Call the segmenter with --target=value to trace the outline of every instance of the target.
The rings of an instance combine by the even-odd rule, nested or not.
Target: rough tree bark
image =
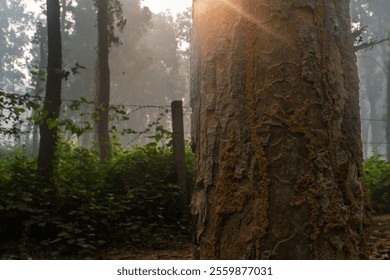
[[[97,82],[97,103],[96,112],[99,117],[96,128],[98,144],[101,159],[105,160],[111,157],[111,150],[109,130],[109,110],[108,110],[110,102],[110,80],[109,57],[109,41],[108,18],[108,0],[96,0],[98,12],[97,16],[98,28],[98,59]]]
[[[47,76],[45,97],[43,111],[48,112],[40,126],[40,140],[38,158],[38,170],[41,175],[46,176],[50,176],[52,173],[58,139],[58,127],[55,125],[48,125],[49,123],[54,124],[59,117],[61,104],[62,63],[62,48],[60,22],[60,6],[58,0],[46,0],[47,10],[47,27],[48,43]]]
[[[367,225],[369,224],[367,194],[362,178],[362,147],[360,129],[358,75],[350,26],[349,1],[345,0],[193,0],[191,100],[193,109],[192,138],[197,160],[197,179],[192,201],[196,233],[194,255],[195,259],[358,259],[367,257]]]

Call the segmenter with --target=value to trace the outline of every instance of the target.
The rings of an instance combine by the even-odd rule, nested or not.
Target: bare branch
[[[352,32],[353,39],[354,37],[355,39],[359,37],[368,27],[366,24],[364,27],[363,25],[363,27]]]
[[[374,39],[369,41],[356,46],[354,46],[354,51],[357,52],[357,51],[370,48],[371,49],[376,45],[386,41],[390,40],[390,38],[384,38],[386,39],[377,40],[379,39]]]

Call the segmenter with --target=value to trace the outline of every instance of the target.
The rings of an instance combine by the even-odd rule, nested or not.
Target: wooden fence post
[[[172,115],[172,119],[173,141],[173,148],[174,162],[177,176],[178,184],[181,188],[182,187],[185,193],[185,198],[188,202],[190,198],[189,190],[186,185],[186,173],[185,152],[184,135],[183,114],[183,110],[182,101],[174,101],[171,103]]]

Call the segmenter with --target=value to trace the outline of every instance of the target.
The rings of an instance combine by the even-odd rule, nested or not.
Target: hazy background
[[[115,31],[120,40],[119,45],[112,47],[110,55],[111,85],[111,105],[121,105],[121,121],[114,118],[112,124],[118,131],[129,130],[140,132],[156,122],[170,130],[170,103],[174,100],[182,100],[185,106],[186,136],[189,137],[188,124],[190,113],[188,106],[189,92],[189,33],[191,24],[190,1],[153,1],[126,0],[122,1],[123,16],[128,20],[123,32]],[[15,1],[1,0],[0,5],[0,53],[1,57],[0,82],[0,89],[9,93],[31,93],[43,96],[45,83],[32,74],[42,67],[44,71],[47,50],[46,41],[44,1]],[[94,100],[95,90],[95,77],[97,34],[96,25],[96,11],[92,0],[61,0],[62,15],[63,68],[68,71],[77,63],[86,68],[79,70],[77,75],[70,75],[68,80],[63,82],[62,96],[64,110],[61,116],[80,123],[87,121],[93,111],[93,105],[82,104],[77,112],[69,109],[73,100],[79,100],[82,96],[88,100]],[[144,144],[154,132],[152,127],[151,132],[145,132],[141,135],[136,133],[118,137],[124,145],[136,143]],[[37,132],[31,130],[31,126],[25,125],[22,129],[22,138],[15,144],[28,144]],[[86,133],[77,140],[82,144],[89,147],[94,140],[93,131]],[[3,143],[14,144],[14,139],[3,138]],[[75,135],[66,135],[69,139]]]
[[[111,105],[121,105],[122,114],[126,116],[126,120],[113,119],[112,124],[120,131],[146,132],[141,134],[136,133],[118,136],[122,144],[146,143],[154,131],[144,131],[148,126],[155,127],[157,122],[170,130],[170,102],[174,100],[183,100],[185,107],[185,136],[189,138],[189,119],[191,112],[189,105],[189,37],[191,25],[191,0],[123,0],[123,15],[128,20],[123,34],[117,31],[121,44],[112,48],[110,55],[111,81]],[[0,89],[9,93],[29,93],[43,96],[44,82],[31,73],[44,68],[46,61],[44,1],[22,1],[0,0]],[[63,82],[63,118],[69,118],[78,123],[87,122],[93,110],[93,105],[84,104],[75,112],[69,108],[72,101],[84,97],[89,100],[94,100],[97,34],[96,27],[96,12],[92,0],[60,0],[63,7],[62,13],[63,69],[70,69],[77,63],[85,67],[76,75],[71,75],[68,80]],[[385,156],[387,143],[386,118],[390,49],[387,41],[373,47],[357,52],[360,80],[362,133],[365,157],[377,152]],[[368,26],[356,43],[358,44],[388,37],[390,28],[390,0],[351,0],[351,11],[354,29]],[[29,148],[38,132],[28,122],[21,125],[21,138],[1,136],[2,145],[24,145]],[[82,145],[90,146],[95,139],[92,131],[78,138],[74,135],[64,132],[68,139],[74,138]],[[31,116],[32,112],[26,112],[26,118]]]
[[[386,147],[388,139],[386,129],[386,122],[390,120],[386,115],[388,89],[390,85],[388,83],[390,50],[388,40],[371,48],[363,50],[357,52],[360,81],[360,96],[362,127],[362,136],[363,140],[365,157],[372,155],[372,153],[377,152],[382,155],[386,156]],[[389,37],[390,25],[390,1],[386,0],[351,0],[351,9],[352,19],[356,28],[360,28],[367,26],[366,32],[362,33],[362,43]],[[388,159],[390,155],[387,155]]]

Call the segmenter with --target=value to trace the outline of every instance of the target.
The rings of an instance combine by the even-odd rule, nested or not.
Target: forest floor
[[[124,260],[122,259],[151,260],[188,260],[192,258],[192,246],[188,243],[173,243],[168,245],[165,249],[129,249],[121,251],[115,251],[107,252],[100,256],[100,258],[105,259]],[[373,251],[369,259],[376,260],[382,259],[386,260],[390,260],[390,214],[386,214],[384,215],[376,216],[373,218],[374,222],[372,232],[370,238],[370,242],[373,248]]]
[[[384,214],[386,215],[374,216],[374,222],[372,232],[370,238],[370,242],[373,247],[373,251],[369,259],[380,260],[378,259],[386,260],[390,260],[390,214]]]
[[[188,260],[192,259],[192,244],[188,242],[176,242],[172,241],[157,249],[155,248],[132,248],[126,247],[119,249],[111,249],[92,256],[85,257],[87,259],[119,260]],[[373,221],[373,226],[370,238],[370,243],[373,249],[369,259],[376,260],[390,260],[390,214],[374,216]],[[0,254],[0,259],[26,259],[25,256],[6,255],[2,256]],[[43,255],[39,255],[32,254],[32,259],[51,259]],[[85,259],[75,256],[69,256],[64,259]]]
[[[111,260],[192,260],[192,246],[190,243],[176,242],[171,242],[165,246],[161,249],[144,248],[132,249],[117,250],[105,252],[99,256],[100,259]]]

